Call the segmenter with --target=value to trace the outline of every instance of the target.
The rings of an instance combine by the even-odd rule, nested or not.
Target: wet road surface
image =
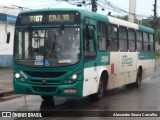
[[[150,78],[148,78],[142,82],[142,87],[139,89],[136,88],[128,89],[124,87],[119,88],[109,91],[105,94],[105,96],[101,101],[95,102],[90,101],[89,97],[81,98],[70,98],[56,97],[54,102],[46,102],[42,100],[39,96],[33,96],[29,95],[27,96],[14,99],[2,102],[0,102],[0,111],[34,111],[59,110],[80,111],[87,111],[85,110],[92,111],[160,111],[160,65],[158,66],[157,66],[155,74]],[[160,120],[160,118],[155,117],[153,118],[149,117],[145,118],[143,117],[137,118],[129,117],[131,118],[123,117],[124,118],[116,117],[106,117],[110,120],[126,120],[130,119],[135,120],[135,119],[146,120]],[[87,119],[97,120],[106,119],[106,118],[102,117],[77,117],[72,119],[80,119],[89,120]],[[55,120],[56,119],[62,120],[71,119],[70,117],[54,117]],[[10,118],[11,120],[14,119],[16,120],[27,119],[27,118]],[[54,119],[50,117],[47,118],[40,118],[43,120],[49,120]],[[39,118],[29,118],[34,120]],[[0,118],[1,119],[3,120],[5,118]]]

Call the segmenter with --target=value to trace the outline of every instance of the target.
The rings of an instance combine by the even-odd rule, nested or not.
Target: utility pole
[[[153,6],[154,6],[154,11],[153,9],[154,13],[153,23],[153,27],[155,30],[155,42],[157,43],[158,42],[159,45],[160,43],[160,41],[157,41],[157,28],[158,24],[157,26],[158,22],[157,15],[157,0],[155,0],[155,2]]]
[[[129,0],[129,12],[128,21],[131,22],[135,22],[135,0]]]
[[[154,20],[158,19],[157,18],[157,0],[155,0],[154,9]]]
[[[96,0],[92,0],[91,2],[92,6],[92,11],[95,12],[97,11],[97,4]]]
[[[153,25],[153,26],[156,30],[157,26],[157,21],[158,23],[157,14],[157,0],[155,0],[155,2],[153,6],[154,6],[154,11],[153,9],[154,12],[153,22],[154,20]]]

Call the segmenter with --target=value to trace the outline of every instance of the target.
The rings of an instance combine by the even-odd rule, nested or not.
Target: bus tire
[[[105,82],[102,80],[100,80],[98,90],[98,92],[94,94],[90,95],[91,100],[94,101],[98,101],[102,99],[104,95],[105,89]]]
[[[41,96],[41,98],[45,101],[53,101],[53,96]]]
[[[136,81],[134,85],[136,88],[140,88],[141,87],[142,77],[142,70],[140,69],[138,69]]]
[[[130,84],[127,84],[126,87],[127,88],[129,89],[134,88],[134,83]]]

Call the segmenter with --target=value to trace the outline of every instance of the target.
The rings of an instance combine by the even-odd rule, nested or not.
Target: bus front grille
[[[56,78],[64,75],[65,74],[67,73],[65,72],[42,72],[28,71],[22,71],[32,77],[43,78]]]
[[[34,84],[40,84],[43,85],[41,84],[47,85],[51,85],[58,84],[62,81],[58,80],[45,80],[45,83],[43,83],[43,80],[29,80],[29,83]]]

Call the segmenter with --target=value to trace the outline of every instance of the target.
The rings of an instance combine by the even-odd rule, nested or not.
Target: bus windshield
[[[42,67],[56,67],[70,65],[77,63],[79,61],[80,47],[80,28],[78,27],[60,27],[58,28],[36,28],[20,29],[16,29],[15,35],[15,41],[14,46],[15,46],[14,51],[15,63],[27,66]]]

